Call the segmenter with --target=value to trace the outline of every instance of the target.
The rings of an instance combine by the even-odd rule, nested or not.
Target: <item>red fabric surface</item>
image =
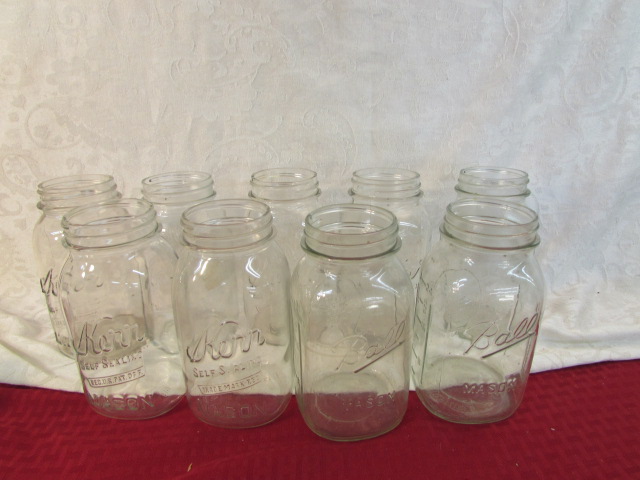
[[[407,413],[399,427],[382,437],[355,443],[335,443],[316,436],[305,426],[294,401],[277,421],[267,426],[248,430],[228,430],[211,427],[197,420],[191,413],[185,401],[167,415],[147,421],[124,421],[105,418],[92,411],[81,394],[5,385],[0,386],[0,479],[77,478],[230,479],[325,479],[358,478],[377,479],[418,478],[562,478],[567,479],[640,478],[640,416],[637,405],[639,392],[640,360],[592,365],[535,374],[531,376],[522,406],[511,419],[494,424],[470,426],[447,423],[431,415],[412,392]]]

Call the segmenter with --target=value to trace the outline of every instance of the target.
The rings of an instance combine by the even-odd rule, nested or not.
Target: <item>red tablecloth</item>
[[[387,435],[357,443],[335,443],[316,436],[305,425],[293,401],[283,416],[270,425],[250,430],[228,430],[211,427],[195,419],[185,401],[167,415],[147,421],[121,421],[105,418],[92,411],[81,394],[5,385],[0,386],[0,479],[86,478],[94,480],[106,478],[169,479],[292,479],[467,478],[476,480],[487,478],[640,479],[640,414],[638,410],[640,360],[583,366],[531,375],[523,404],[513,417],[500,423],[476,426],[451,424],[431,416],[412,392],[407,413],[401,425]]]

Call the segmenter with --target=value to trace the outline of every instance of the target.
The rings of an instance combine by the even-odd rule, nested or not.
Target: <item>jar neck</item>
[[[495,196],[506,197],[527,196],[531,194],[527,187],[529,181],[528,174],[523,171],[509,168],[477,166],[465,168],[460,171],[457,184],[455,188],[457,192],[485,196]]]
[[[152,235],[157,231],[156,212],[150,203],[141,199],[122,199],[111,203],[81,207],[72,210],[63,217],[62,225],[66,242],[70,247],[75,249],[113,247],[133,242]]]
[[[475,247],[499,250],[512,250],[536,247],[539,243],[539,237],[537,233],[539,227],[538,216],[534,211],[521,205],[480,200],[459,200],[448,205],[441,229],[441,233],[445,236]]]
[[[398,235],[398,223],[393,213],[381,207],[358,204],[338,204],[322,207],[310,213],[306,218],[302,246],[306,250],[326,257],[344,259],[361,259],[378,256],[397,251],[400,247],[400,241]]]
[[[319,183],[315,172],[311,170],[299,168],[273,168],[256,172],[252,174],[250,183],[251,189],[249,196],[256,199],[266,201],[297,201],[313,197],[320,195]]]
[[[272,237],[273,233],[271,212],[269,207],[261,202],[248,199],[231,199],[227,200],[213,200],[201,203],[186,210],[182,215],[181,222],[184,240],[185,244],[205,249],[221,250],[240,249],[255,245]]]
[[[88,204],[97,204],[119,199],[121,195],[117,190],[117,186],[113,177],[109,175],[97,174],[84,174],[54,178],[43,182],[38,185],[37,190],[39,197],[38,208],[48,215],[60,215],[76,207],[84,206]]]
[[[388,200],[397,199],[403,199],[420,198],[423,194],[421,189],[420,176],[417,172],[398,168],[367,168],[355,171],[351,177],[352,186],[348,193],[353,197],[357,196]]]
[[[151,176],[142,180],[142,194],[144,199],[154,204],[173,205],[185,204],[214,197],[216,193],[213,188],[214,183],[210,174],[203,172],[171,172]]]

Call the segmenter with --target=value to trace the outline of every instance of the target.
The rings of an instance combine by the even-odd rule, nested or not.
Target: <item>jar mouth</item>
[[[316,172],[303,168],[290,168],[282,167],[261,170],[252,174],[250,182],[251,188],[249,195],[252,198],[275,201],[300,200],[319,195],[320,191]]]
[[[247,199],[226,199],[222,200],[212,200],[201,203],[184,211],[181,218],[183,238],[186,244],[202,248],[215,249],[232,249],[246,247],[270,238],[273,234],[271,210],[266,204],[255,200]]]
[[[356,170],[352,175],[352,186],[348,193],[353,196],[359,195],[370,197],[394,199],[414,197],[422,195],[420,179],[419,173],[407,169],[387,167],[389,168],[367,168]]]
[[[205,172],[193,171],[179,171],[159,174],[147,177],[142,180],[142,194],[144,199],[152,203],[163,204],[178,204],[200,200],[215,196],[216,193],[213,188],[214,183],[210,174]]]
[[[78,248],[110,247],[125,244],[151,235],[157,231],[156,213],[152,205],[144,199],[122,199],[107,203],[75,208],[63,216],[62,223],[65,239],[68,245]]]
[[[455,189],[460,192],[491,196],[528,196],[530,192],[527,187],[529,180],[528,174],[521,170],[504,167],[481,166],[463,168],[459,173],[458,182]]]
[[[400,241],[398,235],[398,221],[393,213],[381,207],[361,204],[337,204],[322,207],[313,211],[306,217],[302,244],[303,248],[321,255],[334,258],[357,259],[373,257],[395,251],[400,248]]]
[[[110,175],[104,174],[81,174],[54,178],[41,182],[37,187],[37,193],[40,199],[36,207],[43,211],[62,209],[69,209],[85,205],[87,202],[94,203],[99,203],[120,198],[114,178]]]
[[[477,200],[460,200],[447,205],[444,221],[441,227],[441,232],[447,236],[475,246],[496,249],[515,249],[536,247],[539,243],[539,237],[537,233],[539,226],[539,221],[536,212],[529,208],[521,205],[512,203]]]

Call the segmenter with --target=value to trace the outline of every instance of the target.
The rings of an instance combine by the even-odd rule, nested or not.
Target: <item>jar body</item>
[[[518,245],[519,240],[509,239],[491,240],[491,228],[502,228],[489,222],[497,222],[501,214],[496,207],[489,216],[482,209],[474,208],[474,201],[468,201],[466,210],[459,208],[465,201],[450,204],[447,215],[468,215],[466,232],[449,230],[446,219],[441,230],[441,238],[423,264],[414,325],[412,373],[417,395],[430,412],[446,420],[459,423],[484,423],[502,420],[515,412],[523,397],[530,369],[543,308],[543,277],[533,253],[537,241],[533,237]],[[524,209],[528,219],[537,218],[532,210]],[[483,234],[469,233],[475,225]],[[520,221],[510,218],[505,223]],[[488,237],[491,244],[484,243]]]
[[[76,209],[67,214],[63,220],[69,257],[62,270],[61,285],[62,302],[72,335],[74,348],[87,400],[96,412],[109,417],[123,419],[144,419],[159,416],[176,406],[185,392],[171,302],[171,281],[176,259],[173,248],[157,234],[154,207],[142,200],[123,200],[109,205]]]
[[[190,408],[197,418],[214,426],[230,428],[256,427],[273,421],[284,411],[292,395],[293,374],[290,332],[289,273],[284,254],[273,238],[270,214],[267,206],[251,200],[221,200],[201,204],[186,211],[183,216],[184,246],[173,287],[174,305]]]
[[[119,199],[120,195],[117,191],[114,179],[107,175],[78,175],[52,179],[41,183],[38,187],[40,201],[37,207],[43,212],[34,227],[32,241],[40,287],[45,299],[58,349],[66,356],[73,358],[73,348],[68,325],[60,302],[59,291],[60,272],[68,254],[63,245],[64,236],[61,224],[63,215],[75,207],[93,203],[97,204]]]
[[[399,226],[399,235],[402,241],[402,246],[398,255],[409,275],[415,288],[417,288],[421,263],[425,257],[429,248],[431,235],[430,224],[418,173],[398,168],[369,168],[356,171],[352,177],[352,188],[348,191],[354,203],[379,206],[389,210],[396,216]]]
[[[308,216],[303,242],[305,254],[296,267],[292,279],[292,295],[296,348],[297,401],[304,420],[312,431],[325,438],[340,441],[359,440],[378,436],[395,428],[403,418],[407,406],[409,383],[409,343],[414,304],[413,287],[406,271],[397,257],[397,223],[392,214],[382,209],[361,205],[339,205],[320,208]],[[384,212],[383,216],[393,219],[395,233],[387,233],[392,243],[380,246],[380,240],[374,240],[366,247],[368,234],[377,235],[381,227],[362,219],[371,211]],[[325,239],[311,238],[328,234]],[[358,214],[350,217],[349,210]]]
[[[461,168],[455,189],[456,193],[456,200],[469,200],[476,199],[501,202],[502,203],[513,203],[525,206],[537,212],[539,207],[535,195],[528,189],[529,179],[528,174],[524,171],[505,167],[483,166]]]
[[[303,233],[305,217],[319,206],[319,199],[321,194],[316,173],[310,170],[299,168],[273,168],[252,173],[250,197],[264,203],[270,207],[277,241],[284,251],[291,272],[302,255],[300,244]]]
[[[153,175],[142,180],[142,194],[144,199],[152,203],[157,213],[157,220],[160,225],[160,234],[175,250],[179,254],[181,246],[181,228],[180,221],[182,213],[188,208],[202,202],[214,199],[216,195],[213,186],[214,184],[210,174],[203,172],[171,172]]]

